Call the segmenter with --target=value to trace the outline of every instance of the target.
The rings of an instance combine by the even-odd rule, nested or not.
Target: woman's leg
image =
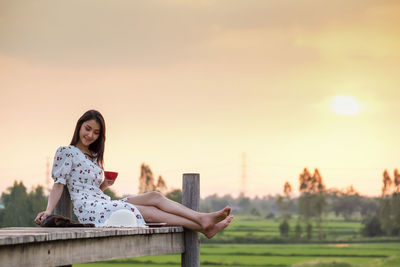
[[[153,206],[136,205],[136,207],[140,212],[146,222],[166,222],[170,226],[177,225],[182,226],[191,230],[197,231],[203,233],[207,238],[211,238],[217,233],[227,227],[234,217],[230,216],[214,225],[208,229],[202,228],[199,224],[184,217],[177,215],[168,213],[157,208]]]
[[[147,222],[166,222],[168,226],[182,226],[191,230],[197,231],[199,232],[203,230],[199,224],[184,217],[179,216],[174,214],[168,213],[157,208],[158,207],[151,206],[139,205],[135,204],[136,208],[139,210],[142,215],[144,220]]]
[[[207,229],[211,227],[219,222],[223,220],[230,214],[231,208],[227,207],[219,211],[210,213],[203,213],[197,212],[165,197],[158,192],[151,192],[131,197],[126,201],[134,205],[151,206],[157,207],[159,209],[168,213],[177,215],[188,219],[200,225],[203,229]]]

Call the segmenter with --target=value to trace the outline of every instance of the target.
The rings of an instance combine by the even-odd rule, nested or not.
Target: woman
[[[105,123],[101,114],[95,110],[89,110],[78,120],[72,140],[70,145],[58,148],[54,160],[52,172],[54,184],[49,196],[47,209],[37,215],[34,223],[38,224],[51,214],[62,194],[64,185],[67,185],[74,208],[74,212],[81,223],[92,223],[96,226],[103,226],[113,212],[122,209],[129,210],[135,214],[139,226],[143,226],[147,222],[165,222],[169,225],[180,225],[186,228],[203,233],[207,238],[211,238],[217,233],[228,226],[234,217],[229,216],[231,208],[227,207],[219,211],[210,213],[203,213],[197,212],[166,198],[157,192],[151,192],[136,196],[126,197],[120,200],[112,200],[102,192],[114,183],[114,180],[103,179],[103,162],[105,138]]]

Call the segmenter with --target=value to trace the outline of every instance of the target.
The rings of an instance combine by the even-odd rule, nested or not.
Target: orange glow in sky
[[[163,175],[169,189],[181,187],[182,173],[200,172],[202,197],[213,193],[238,195],[242,185],[242,154],[246,152],[246,194],[250,196],[282,193],[284,182],[289,181],[297,193],[299,175],[305,167],[318,168],[328,188],[344,188],[352,184],[362,194],[379,195],[383,171],[400,167],[399,155],[400,81],[400,43],[399,26],[400,2],[387,0],[322,1],[318,0],[284,1],[100,1],[96,0],[57,3],[43,0],[25,3],[7,0],[0,3],[0,191],[12,185],[14,180],[21,180],[30,188],[39,184],[46,185],[47,159],[51,162],[57,148],[70,142],[77,119],[88,109],[98,109],[105,117],[107,128],[105,159],[106,169],[120,171],[114,189],[120,195],[137,193],[140,163],[144,162],[150,166],[156,176]]]

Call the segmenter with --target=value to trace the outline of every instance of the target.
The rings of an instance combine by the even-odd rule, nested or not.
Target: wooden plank
[[[0,266],[54,266],[115,259],[122,258],[164,254],[181,254],[184,250],[183,233],[170,233],[166,234],[139,235],[129,236],[117,236],[93,238],[81,239],[74,239],[59,241],[36,242],[19,245],[2,246],[0,250]]]
[[[74,229],[75,238],[69,238],[68,232],[58,231],[53,232],[48,235],[58,239],[52,240],[36,241],[0,246],[0,266],[54,266],[115,259],[121,258],[165,254],[180,254],[184,252],[184,237],[181,227],[165,227],[157,229],[128,229],[119,231],[115,229],[100,229],[110,235],[102,236],[100,232],[96,232],[90,231],[85,233],[84,229]],[[129,234],[129,232],[141,230],[142,233]],[[47,232],[37,232],[38,235],[42,234]],[[54,235],[56,233],[61,235]]]
[[[199,233],[191,230],[185,229],[184,235],[185,245],[185,251],[181,257],[181,267],[200,267],[200,238]],[[183,174],[182,204],[196,211],[199,211],[200,199],[200,183],[199,174]]]
[[[62,240],[77,239],[92,238],[116,236],[137,235],[157,234],[178,233],[183,232],[183,227],[171,227],[149,228],[144,228],[140,227],[136,228],[104,228],[100,227],[96,228],[49,228],[27,227],[13,227],[11,228],[4,228],[0,229],[0,250],[3,245],[15,245],[34,242],[41,242]]]

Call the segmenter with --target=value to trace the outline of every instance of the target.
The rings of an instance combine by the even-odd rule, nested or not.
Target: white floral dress
[[[127,198],[119,200],[111,200],[109,196],[103,193],[100,189],[100,185],[103,179],[103,170],[97,164],[96,157],[93,162],[87,158],[77,147],[71,145],[59,147],[55,154],[52,172],[54,183],[59,183],[67,185],[73,204],[73,210],[78,219],[82,223],[93,223],[96,227],[103,226],[105,222],[110,216],[112,212],[122,209],[130,210],[134,213],[137,219],[138,226],[144,226],[145,222],[138,209],[133,205],[126,202]]]

